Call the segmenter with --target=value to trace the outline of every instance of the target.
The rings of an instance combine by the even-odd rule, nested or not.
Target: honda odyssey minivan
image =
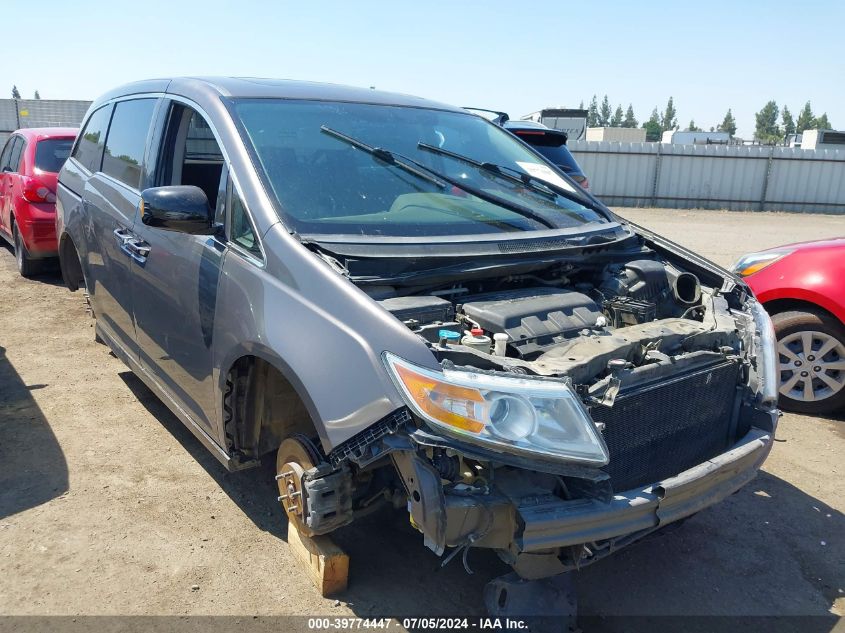
[[[259,79],[185,78],[139,82],[119,88],[94,101],[59,178],[57,227],[63,276],[69,288],[88,293],[99,338],[139,376],[230,471],[252,467],[267,455],[276,460],[279,500],[292,525],[304,535],[327,534],[378,505],[406,508],[411,522],[435,554],[490,547],[524,579],[546,578],[582,566],[731,494],[753,478],[772,446],[778,412],[774,341],[770,320],[741,280],[693,253],[616,216],[508,131],[458,108],[404,95],[323,84]]]

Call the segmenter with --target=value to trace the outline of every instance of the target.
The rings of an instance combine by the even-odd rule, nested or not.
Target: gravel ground
[[[508,570],[491,554],[473,551],[469,559],[475,573],[468,577],[457,560],[442,570],[402,512],[375,515],[340,531],[336,539],[351,555],[350,589],[338,601],[321,598],[297,566],[285,543],[287,527],[273,490],[271,467],[229,475],[127,368],[93,340],[93,329],[80,293],[68,293],[55,273],[28,282],[16,274],[12,252],[0,246],[0,275],[3,291],[0,313],[0,614],[206,614],[395,615],[482,614],[481,597],[485,581]],[[845,615],[845,503],[842,480],[845,470],[845,416],[828,419],[788,415],[782,417],[777,443],[760,476],[740,492],[665,534],[647,539],[578,573],[580,612],[601,615]],[[619,213],[727,266],[742,252],[799,240],[845,234],[845,218],[833,216],[636,209],[622,209]]]

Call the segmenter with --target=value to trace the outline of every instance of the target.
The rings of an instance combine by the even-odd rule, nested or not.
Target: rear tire
[[[18,269],[21,276],[28,278],[33,276],[39,272],[41,268],[41,262],[30,257],[19,231],[17,224],[13,224],[13,230],[15,249],[15,255]]]
[[[834,318],[826,314],[807,311],[789,311],[775,314],[772,318],[778,343],[779,387],[779,404],[784,410],[813,415],[830,413],[845,406],[845,326]]]

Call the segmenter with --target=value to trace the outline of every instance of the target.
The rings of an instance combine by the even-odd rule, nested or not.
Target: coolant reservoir
[[[471,330],[467,331],[460,342],[464,345],[486,353],[490,353],[491,345],[491,338],[483,334],[483,330],[480,328],[472,328]]]

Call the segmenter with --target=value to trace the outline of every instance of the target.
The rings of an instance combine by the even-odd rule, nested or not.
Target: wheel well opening
[[[316,428],[302,399],[281,371],[265,360],[254,356],[244,356],[236,361],[228,373],[223,398],[224,423],[227,447],[230,452],[244,460],[256,459],[278,448],[283,439],[295,433],[301,433],[311,438],[316,437]]]
[[[59,250],[60,268],[64,282],[69,290],[75,291],[84,286],[84,277],[78,253],[71,237],[64,233],[60,241]]]
[[[770,316],[781,313],[791,311],[798,311],[824,315],[832,318],[836,318],[832,313],[814,303],[808,301],[793,299],[777,299],[764,303],[763,306]]]

